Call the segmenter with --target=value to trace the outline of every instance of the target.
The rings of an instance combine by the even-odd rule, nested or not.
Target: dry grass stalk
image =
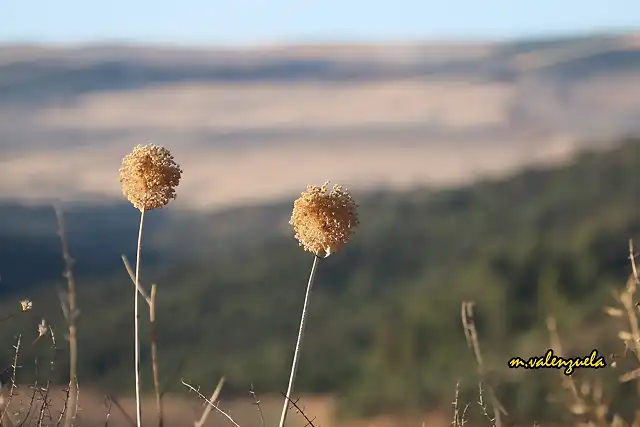
[[[17,387],[16,384],[16,376],[18,363],[18,359],[21,341],[21,335],[19,335],[16,343],[14,347],[15,350],[13,362],[11,366],[12,370],[12,375],[10,380],[11,384],[10,387],[9,394],[6,399],[2,395],[2,404],[3,408],[0,414],[0,422],[4,426],[14,426],[15,422],[11,418],[10,414],[8,412]]]
[[[321,186],[308,185],[306,190],[294,203],[292,215],[290,222],[300,246],[315,255],[308,281],[302,310],[301,317],[285,400],[283,405],[279,427],[284,427],[296,377],[300,355],[300,350],[305,329],[309,300],[320,256],[323,252],[325,258],[343,248],[359,223],[357,216],[357,206],[349,192],[336,184],[330,192],[327,183]]]
[[[111,415],[112,405],[112,400],[107,397],[106,397],[104,402],[106,407],[106,409],[104,427],[108,427]]]
[[[253,384],[251,385],[250,394],[251,394],[253,398],[259,414],[261,422],[261,427],[266,427],[266,424],[260,401],[258,397],[253,388]]]
[[[561,374],[563,389],[567,391],[569,400],[567,404],[567,408],[574,418],[576,426],[629,427],[640,427],[640,411],[636,410],[635,418],[630,425],[618,414],[611,414],[609,404],[604,400],[602,382],[598,381],[591,383]],[[638,316],[638,303],[634,302],[634,297],[640,284],[640,278],[635,260],[637,256],[634,251],[633,242],[629,240],[629,257],[631,264],[631,272],[624,288],[619,291],[614,291],[613,296],[619,307],[604,307],[604,311],[609,317],[625,319],[627,325],[617,333],[624,345],[624,352],[620,355],[612,355],[611,367],[616,368],[618,358],[626,357],[629,351],[635,355],[636,362],[638,367],[619,376],[620,383],[640,379],[640,332]],[[547,317],[547,327],[550,335],[551,347],[559,357],[564,354],[554,317]]]
[[[67,295],[67,301],[61,301],[64,315],[68,325],[69,337],[69,379],[69,408],[66,412],[64,427],[71,427],[75,420],[77,414],[78,398],[77,367],[78,354],[76,320],[79,314],[76,303],[76,294],[75,281],[72,269],[74,260],[70,256],[63,215],[62,211],[56,206],[55,210],[58,226],[58,233],[61,243],[65,269],[63,276],[67,279],[68,286]],[[39,335],[43,335],[42,330]]]
[[[137,145],[131,153],[124,157],[120,171],[120,180],[123,189],[123,193],[133,206],[141,211],[136,256],[134,301],[134,342],[136,405],[136,417],[137,427],[141,427],[140,370],[139,306],[138,299],[140,284],[139,278],[141,259],[141,251],[144,219],[144,215],[146,211],[164,207],[172,200],[176,198],[175,190],[181,179],[182,171],[168,149],[150,144],[145,146]]]
[[[206,421],[211,410],[214,405],[207,404],[199,420],[194,423],[195,427],[202,427]],[[212,394],[209,400],[211,402],[216,402],[218,399],[222,388],[224,384],[225,379],[223,376],[219,381],[219,382],[216,388]]]
[[[121,255],[121,258],[128,274],[133,283],[134,289],[138,288],[137,289],[140,294],[145,300],[149,305],[151,301],[150,297],[147,293],[142,285],[136,282],[135,273],[128,260],[125,255]]]
[[[463,302],[461,309],[461,316],[466,340],[468,345],[472,350],[477,363],[479,379],[479,404],[484,414],[489,420],[494,427],[502,427],[502,415],[508,415],[507,411],[499,401],[493,389],[486,383],[486,372],[473,315],[473,310],[474,302]],[[483,384],[485,384],[488,392],[493,411],[493,416],[490,416],[483,400]]]
[[[108,398],[109,402],[114,404],[130,427],[136,427],[136,423],[135,422],[125,410],[116,397],[112,395],[111,394]]]
[[[141,284],[136,282],[135,274],[132,269],[125,255],[122,255],[123,263],[128,274],[131,279],[134,286],[145,300],[149,308],[150,331],[151,351],[153,377],[156,400],[158,426],[162,427],[164,423],[164,414],[162,398],[163,393],[161,391],[159,376],[159,366],[157,348],[156,304],[157,285],[152,283],[151,291],[151,295],[148,295]]]
[[[154,387],[156,399],[158,427],[163,427],[164,421],[162,399],[160,390],[159,369],[157,349],[157,339],[156,316],[156,300],[157,286],[153,283],[151,290],[151,294],[149,304],[149,313],[151,342],[151,352],[153,376]]]
[[[569,393],[569,400],[566,407],[576,420],[577,425],[608,426],[607,417],[608,413],[608,409],[603,399],[603,390],[601,382],[596,382],[592,385],[585,382],[580,382],[572,376],[568,376],[560,372],[562,388]],[[549,316],[546,321],[548,332],[549,330],[551,348],[558,357],[566,357],[557,330],[557,323],[554,317]]]
[[[200,393],[199,389],[197,389],[183,380],[181,381],[183,385],[189,389],[197,394],[206,404],[206,406],[201,417],[198,421],[194,422],[195,427],[202,427],[204,424],[212,408],[214,409],[226,418],[236,427],[240,427],[240,425],[226,412],[221,409],[216,402],[218,399],[222,388],[224,384],[225,379],[226,378],[222,377],[212,395],[209,399]]]
[[[470,405],[468,402],[461,411],[460,407],[459,391],[459,382],[456,383],[454,402],[452,402],[453,410],[453,419],[452,424],[451,422],[452,427],[462,427],[467,424],[467,420],[466,416]]]

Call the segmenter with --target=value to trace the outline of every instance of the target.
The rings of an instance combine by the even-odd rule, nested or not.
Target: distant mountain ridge
[[[0,181],[0,198],[19,200],[81,200],[121,197],[115,176],[120,159],[133,145],[150,142],[170,146],[186,171],[180,199],[191,206],[207,209],[262,202],[295,194],[306,183],[334,179],[352,187],[410,187],[416,185],[457,185],[490,175],[502,174],[532,163],[561,161],[576,149],[640,131],[640,37],[635,33],[496,43],[420,43],[368,45],[274,46],[226,49],[194,49],[151,46],[0,46],[0,146],[4,155],[0,164],[8,179]]]
[[[148,85],[176,83],[191,81],[224,83],[308,81],[373,81],[430,76],[469,77],[493,80],[511,79],[522,73],[534,73],[541,68],[547,68],[545,76],[561,79],[584,78],[592,74],[640,69],[640,47],[633,35],[620,36],[560,39],[543,41],[468,45],[456,44],[438,46],[433,44],[330,47],[285,46],[276,48],[189,50],[129,46],[58,48],[40,47],[0,46],[0,103],[13,103],[22,100],[58,100],[94,91],[139,89]],[[572,52],[579,52],[575,58]]]

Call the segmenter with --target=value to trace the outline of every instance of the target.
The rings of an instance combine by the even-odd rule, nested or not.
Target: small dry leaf
[[[627,288],[626,290],[621,293],[620,298],[621,303],[626,307],[629,307],[633,305],[633,291]]]
[[[597,405],[594,411],[597,417],[601,419],[605,417],[608,413],[608,409],[606,405],[602,404],[598,405]]]
[[[640,368],[639,368],[632,371],[626,373],[620,376],[619,379],[620,382],[625,383],[636,379],[640,377]]]
[[[624,315],[624,311],[622,309],[613,307],[605,307],[604,310],[607,315],[614,317],[621,317]]]
[[[585,396],[589,395],[589,394],[591,391],[591,387],[589,383],[590,382],[584,381],[580,386],[580,392]]]
[[[620,331],[618,334],[618,338],[619,338],[624,341],[629,341],[633,340],[633,336],[630,332],[626,331]]]
[[[580,402],[574,404],[569,407],[570,412],[574,414],[575,415],[580,415],[584,414],[588,412],[588,408],[584,403]]]
[[[603,385],[601,380],[597,380],[594,385],[592,393],[592,397],[595,402],[601,402],[603,397],[604,392],[603,391]]]
[[[627,282],[626,290],[630,295],[634,295],[636,293],[637,289],[637,282],[635,277],[632,273],[629,278]]]
[[[611,422],[611,427],[622,427],[626,426],[626,424],[623,418],[617,414],[615,414]]]

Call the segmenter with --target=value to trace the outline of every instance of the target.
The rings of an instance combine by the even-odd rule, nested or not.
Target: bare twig
[[[148,304],[150,304],[150,298],[142,286],[138,283],[136,283],[135,273],[127,259],[124,253],[121,257],[126,270],[133,284],[138,290]]]
[[[489,412],[486,404],[484,400],[484,391],[482,386],[482,382],[478,382],[478,405],[480,408],[483,416],[488,419],[490,423],[494,424],[494,418],[489,415]]]
[[[640,378],[640,367],[619,376],[619,381],[622,382],[627,382]]]
[[[466,414],[471,404],[467,403],[462,411],[460,411],[459,402],[459,383],[457,381],[455,391],[455,398],[452,404],[454,413],[454,417],[452,423],[452,427],[462,427],[467,424]]]
[[[2,323],[9,320],[13,319],[15,316],[15,314],[10,314],[0,319],[0,323]]]
[[[68,386],[65,390],[66,394],[63,403],[63,407],[60,413],[57,421],[56,426],[60,426],[61,423],[67,411],[68,407],[69,399],[70,389]]]
[[[135,421],[124,409],[120,404],[116,397],[112,395],[111,394],[108,398],[116,407],[121,413],[125,419],[131,427],[135,427],[136,425]]]
[[[314,422],[316,418],[312,420],[308,417],[302,408],[297,404],[298,400],[294,401],[289,398],[288,398],[282,393],[285,397],[287,401],[291,403],[292,407],[293,407],[304,417],[307,422],[307,423],[304,427],[310,426],[311,427],[317,427],[312,423]]]
[[[226,412],[219,408],[215,401],[217,399],[221,389],[224,382],[224,376],[219,382],[216,389],[212,395],[211,399],[207,399],[204,395],[201,394],[199,390],[195,388],[181,379],[181,383],[195,393],[211,407],[227,418],[227,419],[237,427],[240,427],[238,423]],[[209,412],[206,407],[200,420],[194,423],[197,426],[202,427],[200,423],[206,421]]]
[[[568,407],[569,411],[574,415],[590,416],[594,422],[589,423],[589,425],[598,425],[604,427],[609,426],[606,417],[606,413],[600,410],[596,407],[592,405],[585,399],[584,394],[580,392],[577,384],[572,375],[567,376],[561,373],[562,383],[562,387],[570,392],[572,402]],[[564,354],[557,328],[555,317],[549,316],[546,323],[550,336],[551,346],[555,354],[559,356],[564,356]]]
[[[63,309],[69,329],[69,356],[70,360],[69,383],[69,407],[71,410],[67,411],[64,424],[65,427],[71,427],[77,414],[78,396],[77,371],[77,331],[76,320],[78,315],[78,311],[76,303],[76,294],[75,281],[72,269],[74,260],[70,256],[63,215],[62,211],[56,205],[55,209],[58,225],[58,233],[62,247],[62,252],[65,265],[65,269],[63,276],[67,279],[68,287],[66,309],[63,301],[61,301]]]
[[[76,380],[75,388],[76,392],[76,399],[75,403],[74,414],[77,414],[79,409],[79,401],[80,389],[78,384]]]
[[[50,404],[50,400],[48,396],[49,390],[48,385],[44,390],[41,388],[36,386],[37,391],[41,396],[41,404],[36,425],[39,426],[43,426],[43,421],[45,417],[46,413],[48,417],[51,421],[51,414],[49,408]]]
[[[163,414],[162,397],[160,389],[159,370],[157,350],[156,312],[156,296],[157,286],[153,283],[151,290],[151,296],[149,302],[150,331],[151,337],[151,352],[152,364],[154,387],[156,398],[158,427],[163,427],[164,419]]]
[[[157,340],[157,323],[156,319],[157,307],[156,302],[157,288],[157,284],[152,284],[150,297],[148,296],[141,284],[135,282],[135,277],[131,275],[131,269],[125,256],[122,255],[123,262],[128,271],[131,278],[134,284],[147,303],[149,310],[151,355],[154,389],[156,399],[157,415],[157,421],[158,427],[163,427],[164,423],[164,415],[163,398],[168,388],[179,375],[185,362],[184,358],[179,364],[176,369],[165,384],[161,387],[159,372],[159,364]]]
[[[253,385],[252,383],[251,385],[250,394],[253,396],[255,404],[258,410],[260,416],[261,422],[261,427],[266,427],[266,424],[263,413],[260,403],[260,401],[257,395],[254,390]]]
[[[498,400],[493,390],[486,381],[485,376],[486,373],[478,338],[474,320],[473,317],[473,302],[463,302],[461,314],[463,326],[464,328],[468,346],[472,349],[478,366],[478,372],[481,382],[486,384],[486,387],[489,394],[494,414],[492,421],[494,427],[502,427],[501,415],[508,415],[507,412]]]
[[[8,415],[9,408],[16,389],[16,377],[18,358],[21,340],[21,335],[19,335],[17,339],[17,343],[14,347],[15,351],[12,367],[11,385],[8,397],[4,403],[4,407],[0,416],[0,422],[4,427],[6,422],[10,426],[15,424]]]
[[[122,255],[123,263],[133,283],[134,287],[145,300],[149,308],[150,331],[151,339],[151,350],[153,377],[156,400],[157,412],[157,419],[158,427],[163,427],[164,421],[162,398],[164,394],[161,390],[159,375],[159,368],[157,346],[156,301],[157,285],[152,283],[151,294],[149,297],[141,284],[140,284],[136,274],[133,271],[125,255]]]
[[[169,378],[164,380],[165,382],[162,388],[160,394],[162,398],[165,395],[169,388],[180,375],[185,364],[187,359],[187,355],[185,354],[177,365]]]
[[[57,346],[56,339],[53,326],[49,324],[49,330],[52,343],[53,356],[50,362],[51,367],[51,371],[53,372],[57,358],[57,350],[58,352]]]
[[[639,276],[637,265],[635,261],[638,256],[634,251],[633,239],[630,239],[628,244],[629,246],[629,257],[631,265],[633,276],[635,280],[637,286],[640,286],[640,274]]]
[[[37,387],[37,383],[36,383],[31,394],[29,403],[27,407],[27,412],[23,419],[18,425],[18,427],[20,427],[24,425],[31,415],[31,413],[34,407],[34,403],[37,392],[36,387]]]
[[[194,423],[195,427],[202,427],[204,424],[212,408],[212,405],[207,404],[199,420]],[[223,376],[219,381],[218,385],[214,391],[211,396],[210,401],[215,403],[218,399],[225,380]]]
[[[629,239],[629,258],[632,270],[625,289],[620,295],[618,299],[624,308],[627,314],[627,318],[630,330],[633,345],[632,349],[634,352],[639,362],[640,360],[640,326],[637,315],[637,304],[634,303],[633,298],[637,291],[640,284],[640,278],[638,275],[638,269],[635,261],[636,257],[634,250],[633,241]],[[628,346],[628,342],[625,342],[625,346]]]
[[[105,405],[107,409],[105,416],[105,420],[104,427],[108,427],[110,419],[112,406],[112,400],[107,396],[105,399]]]

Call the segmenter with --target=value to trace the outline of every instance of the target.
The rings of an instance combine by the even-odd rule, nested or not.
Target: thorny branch
[[[213,394],[212,393],[211,399],[207,399],[204,395],[201,394],[199,390],[195,388],[181,379],[181,383],[195,393],[211,407],[227,418],[231,422],[237,427],[240,427],[238,423],[226,412],[219,408],[219,407],[215,402],[217,399],[224,383],[224,376],[219,382],[217,387]],[[202,427],[201,421],[203,424],[209,414],[210,408],[208,412],[206,407],[200,420],[193,424],[197,427]]]
[[[314,420],[309,419],[305,412],[303,410],[297,403],[300,400],[293,401],[291,398],[287,397],[285,393],[281,393],[292,405],[297,411],[299,413],[304,417],[307,422],[307,424],[303,427],[317,427],[312,423],[314,422],[316,418],[312,419]]]
[[[461,317],[468,346],[472,349],[478,366],[478,372],[481,384],[485,383],[491,402],[494,414],[493,418],[490,419],[494,427],[502,427],[501,415],[508,415],[507,412],[498,400],[492,388],[485,382],[485,368],[481,352],[474,319],[473,318],[473,302],[463,302],[462,305]]]

